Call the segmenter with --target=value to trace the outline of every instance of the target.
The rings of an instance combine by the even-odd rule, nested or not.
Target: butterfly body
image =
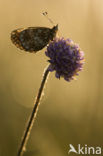
[[[58,29],[58,25],[57,25],[52,28],[52,29],[44,27],[29,27],[25,29],[23,28],[18,29],[11,32],[11,39],[14,45],[15,43],[16,47],[20,48],[19,49],[31,52],[36,52],[42,49],[48,44],[50,40],[54,40],[53,39],[56,35]]]

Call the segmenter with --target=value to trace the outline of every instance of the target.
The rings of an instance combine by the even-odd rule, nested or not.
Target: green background
[[[27,121],[32,109],[35,97],[39,88],[43,72],[48,63],[47,62],[48,58],[44,55],[45,48],[36,54],[26,53],[18,49],[11,43],[10,34],[12,30],[23,27],[38,26],[52,27],[48,20],[42,15],[42,12],[47,11],[50,17],[54,22],[59,24],[59,34],[61,37],[70,38],[75,42],[79,44],[81,48],[85,53],[85,61],[84,70],[80,74],[76,81],[74,80],[69,83],[63,79],[59,80],[55,78],[55,74],[53,71],[50,75],[44,91],[44,95],[41,102],[37,116],[27,146],[27,151],[23,156],[68,156],[69,144],[73,144],[76,148],[78,144],[92,146],[103,146],[103,68],[102,70],[103,62],[103,0],[7,0],[9,1],[0,0],[0,73],[0,156],[16,156],[17,150]],[[73,156],[72,152],[69,156]]]

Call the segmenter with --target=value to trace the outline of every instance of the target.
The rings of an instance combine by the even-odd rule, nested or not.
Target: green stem
[[[43,91],[46,81],[48,77],[49,73],[48,66],[45,71],[44,72],[44,73],[40,87],[35,101],[32,113],[31,114],[30,118],[27,125],[26,129],[25,129],[23,137],[21,141],[20,148],[19,148],[17,156],[22,156],[26,146],[28,139],[30,135],[31,130],[34,122],[34,118],[35,119],[38,108],[40,101]]]

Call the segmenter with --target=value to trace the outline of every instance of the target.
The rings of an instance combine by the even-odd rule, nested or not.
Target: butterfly
[[[42,27],[36,27],[20,28],[15,30],[11,32],[11,40],[14,45],[16,45],[16,47],[22,50],[24,50],[30,52],[35,52],[35,53],[42,49],[51,41],[56,37],[56,34],[58,30],[58,25],[54,26],[52,28]]]

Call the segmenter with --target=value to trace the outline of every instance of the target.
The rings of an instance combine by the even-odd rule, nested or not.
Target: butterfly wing
[[[12,31],[11,35],[11,39],[14,45],[15,43],[16,47],[20,48],[19,49],[31,52],[36,52],[42,49],[47,45],[51,38],[51,30],[53,29],[42,27],[30,27],[26,29],[19,29]]]
[[[15,30],[11,32],[11,40],[14,45],[16,45],[16,47],[22,49],[20,50],[24,50],[24,48],[23,48],[19,38],[20,33],[23,31],[23,28],[22,28]]]

